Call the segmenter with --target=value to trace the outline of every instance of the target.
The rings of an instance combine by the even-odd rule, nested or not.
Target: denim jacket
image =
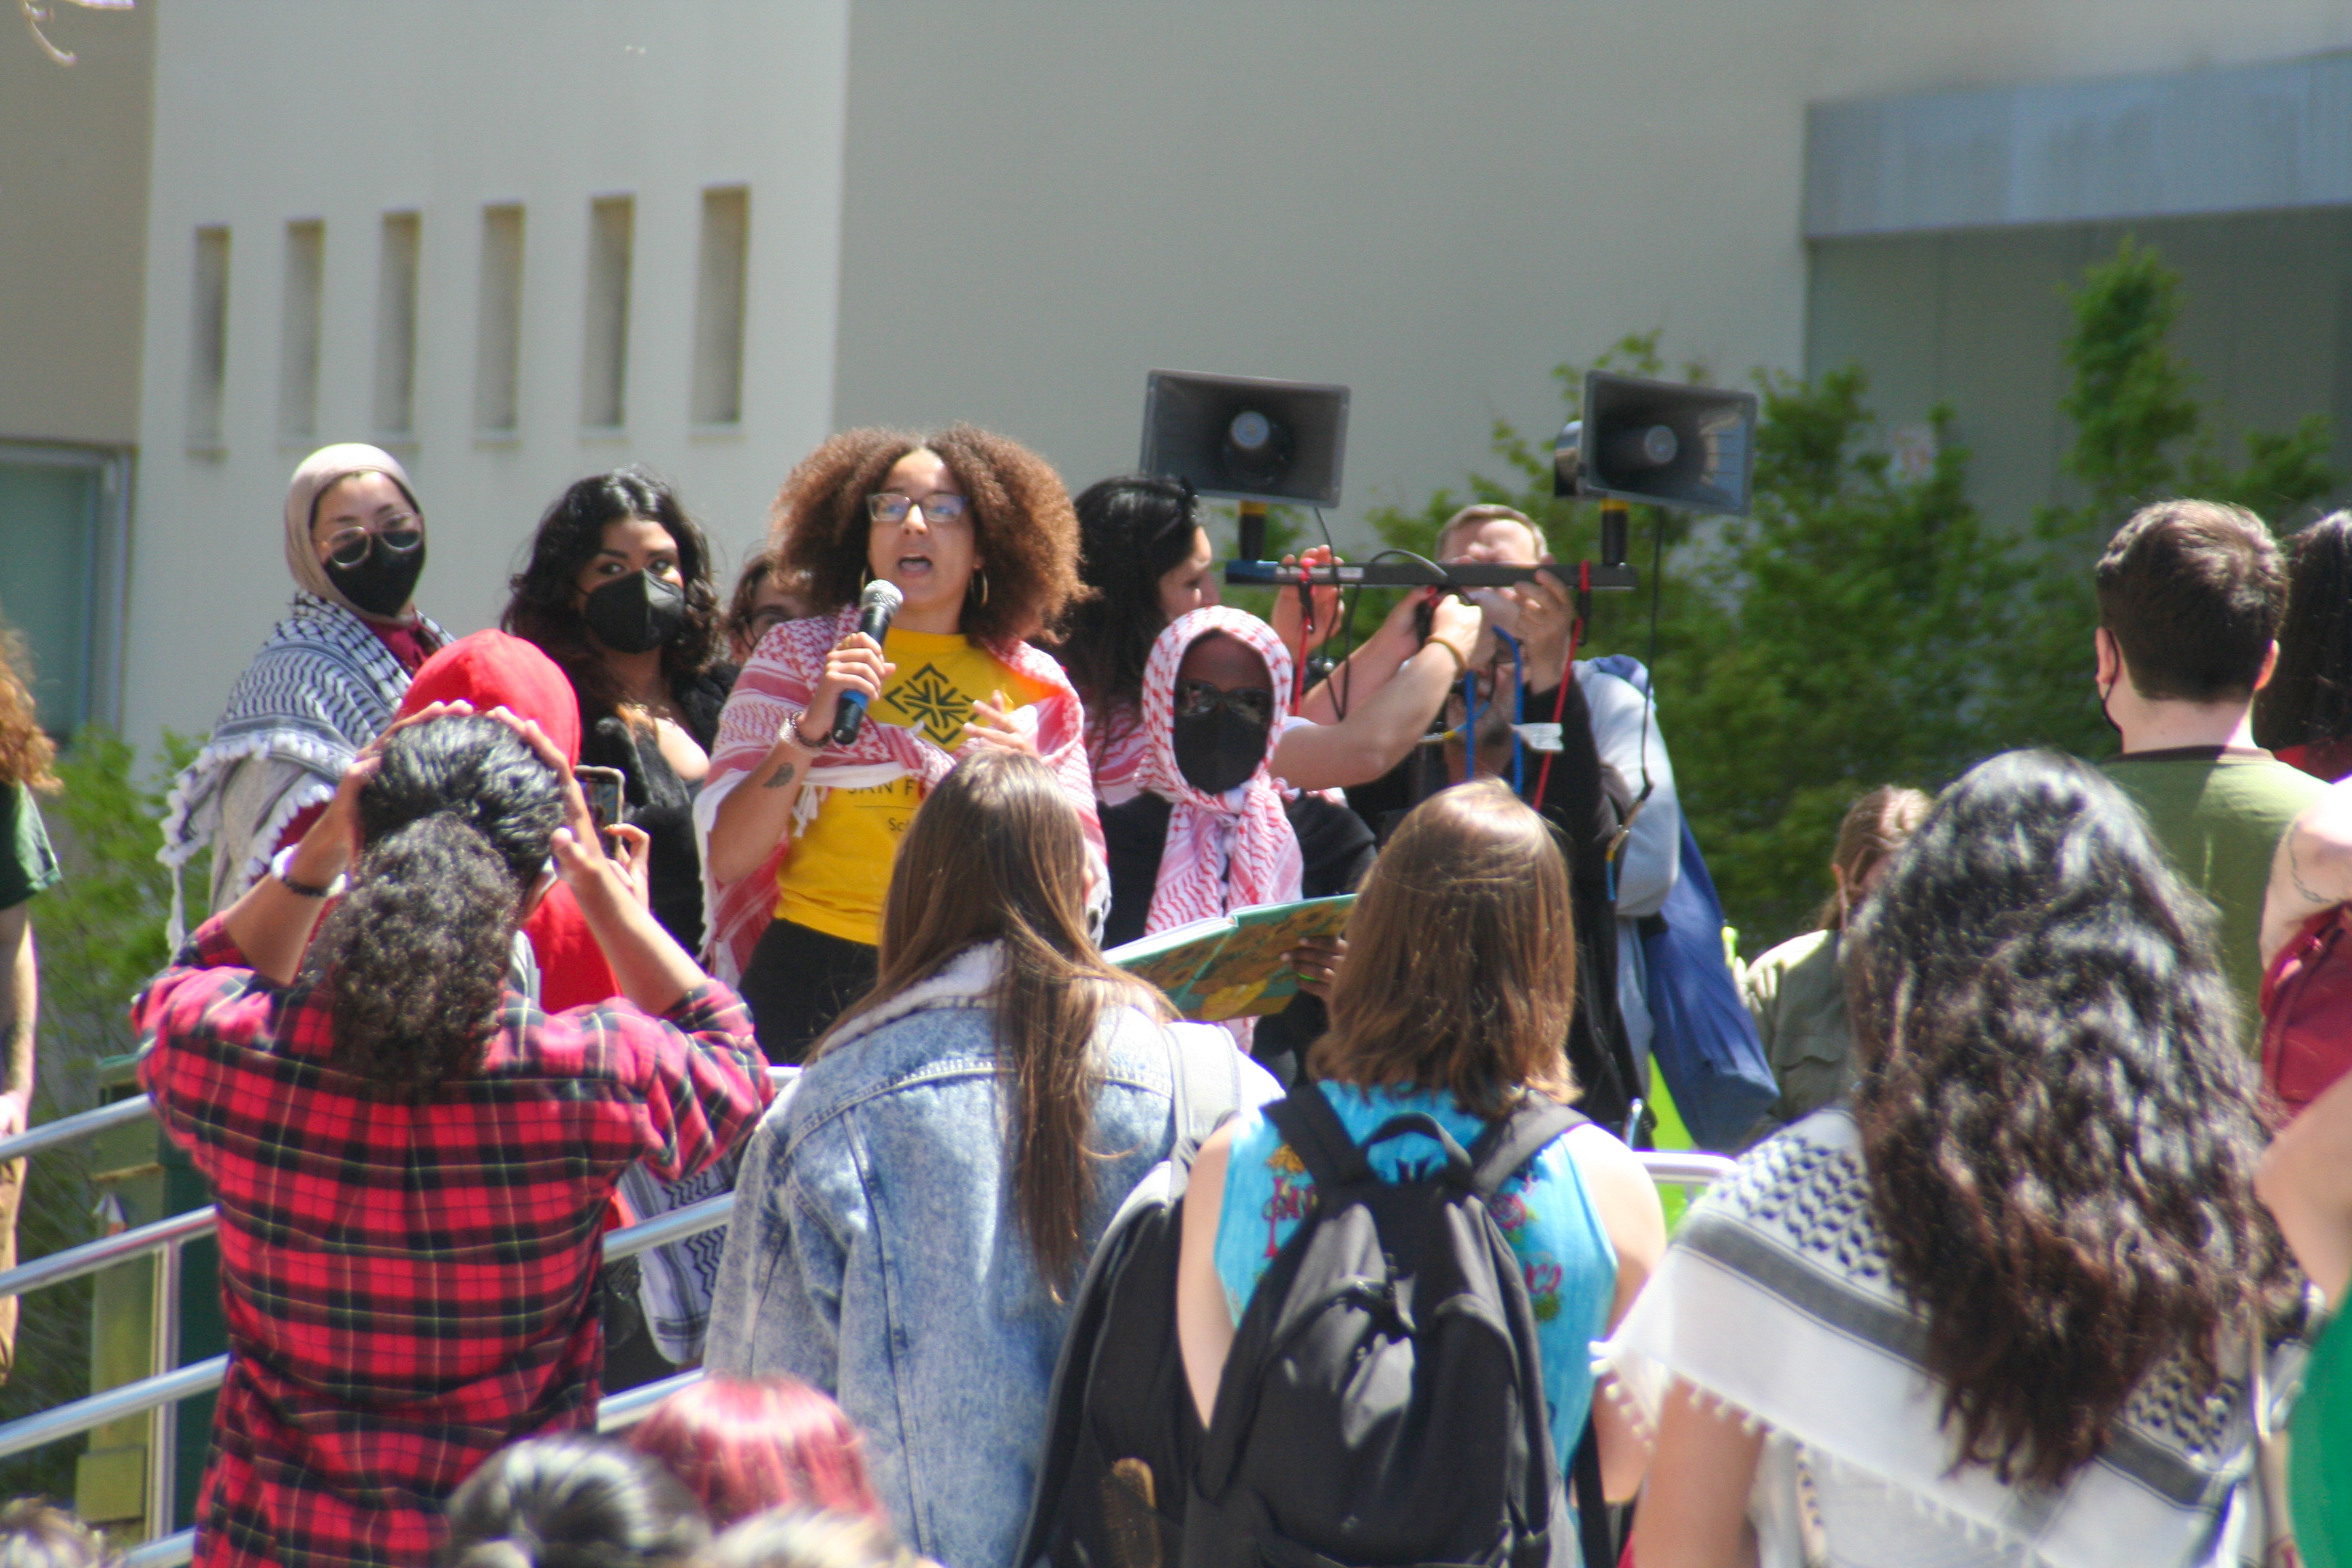
[[[967,951],[938,974],[844,1028],[761,1124],[745,1155],[709,1326],[707,1365],[724,1375],[793,1374],[833,1394],[863,1435],[872,1479],[905,1543],[949,1568],[1011,1568],[1045,1436],[1046,1397],[1083,1260],[1056,1292],[1038,1274],[1014,1210],[989,992],[999,970],[993,944]],[[1279,1098],[1279,1087],[1214,1026],[1159,1025],[1139,1009],[1107,1012],[1095,1041],[1102,1073],[1089,1138],[1096,1183],[1082,1234],[1089,1252],[1122,1198],[1172,1147],[1171,1050],[1216,1052],[1235,1062],[1243,1106]]]

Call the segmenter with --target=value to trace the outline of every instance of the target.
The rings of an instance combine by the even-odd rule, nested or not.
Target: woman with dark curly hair
[[[2253,711],[2257,740],[2283,761],[2331,783],[2352,773],[2352,511],[2336,511],[2316,521],[2288,542],[2291,561],[2287,608],[2280,628],[2278,662],[2271,680],[2257,692]]]
[[[2267,1132],[2230,987],[2217,965],[2213,909],[2179,879],[2128,799],[2089,765],[2050,752],[2012,752],[1979,765],[1947,792],[1849,923],[1847,968],[1862,1077],[1852,1104],[1824,1108],[1753,1151],[1685,1220],[1648,1289],[1603,1355],[1658,1427],[1657,1453],[1634,1532],[1643,1568],[1745,1563],[2131,1564],[2232,1563],[2260,1556],[2249,1468],[2251,1375],[2299,1359],[2303,1287],[2252,1185]]]
[[[583,764],[617,769],[625,775],[625,820],[646,830],[652,843],[653,908],[656,917],[689,952],[700,950],[703,930],[701,869],[691,813],[735,670],[715,660],[721,633],[707,542],[667,484],[635,466],[577,480],[542,515],[525,568],[513,577],[501,626],[545,651],[569,677],[579,700]]]
[[[605,856],[568,764],[534,723],[435,707],[402,721],[361,752],[316,825],[270,875],[205,926],[133,1005],[142,1087],[215,1197],[229,1358],[196,1512],[197,1563],[425,1563],[441,1542],[443,1501],[500,1444],[535,1434],[595,1427],[603,1348],[596,1278],[608,1200],[624,1172],[643,1162],[671,1181],[713,1165],[751,1125],[773,1095],[737,997],[703,973],[645,908],[643,833],[616,826],[626,860]],[[551,858],[609,961],[622,996],[550,1016],[508,984],[513,938],[551,880]]]
[[[835,436],[793,470],[776,501],[772,541],[777,572],[800,578],[813,615],[772,629],[744,669],[724,712],[708,784],[696,807],[710,885],[712,967],[723,977],[737,974],[772,1063],[795,1063],[843,1008],[874,984],[883,902],[895,849],[919,805],[968,742],[1042,756],[1069,793],[1097,858],[1101,842],[1086,756],[1080,700],[1058,663],[1025,640],[1053,626],[1077,593],[1076,519],[1057,475],[1041,458],[1009,440],[964,425],[927,436],[863,428]],[[857,631],[857,603],[866,583],[879,578],[899,588],[904,600],[881,644]],[[831,739],[841,702],[851,695],[870,706],[854,742]]]

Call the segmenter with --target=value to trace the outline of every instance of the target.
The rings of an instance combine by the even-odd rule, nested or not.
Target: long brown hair
[[[1045,764],[1025,754],[985,752],[966,757],[924,801],[897,854],[885,907],[876,987],[842,1016],[844,1024],[917,985],[977,943],[996,942],[1003,965],[992,999],[999,1069],[1015,1114],[1007,1119],[1007,1152],[1018,1215],[1041,1271],[1051,1285],[1065,1280],[1077,1259],[1089,1187],[1087,1148],[1098,1071],[1092,1039],[1104,1010],[1125,1004],[1168,1016],[1158,992],[1107,965],[1087,932],[1085,913],[1086,847],[1078,817]]]
[[[30,663],[21,635],[0,622],[0,787],[17,785],[46,792],[56,788],[58,782],[51,769],[55,754],[53,742],[39,724],[35,700],[29,689]]]
[[[1411,811],[1382,851],[1358,897],[1348,928],[1349,955],[1329,998],[1330,1030],[1311,1049],[1316,1075],[1361,1087],[1388,1086],[1451,1091],[1463,1109],[1490,1120],[1508,1113],[1528,1089],[1565,1101],[1577,1092],[1563,1047],[1575,993],[1575,946],[1565,864],[1545,823],[1498,781],[1487,780],[1444,790]]]
[[[1933,805],[1932,797],[1916,788],[1882,784],[1854,800],[1840,825],[1832,858],[1832,870],[1843,873],[1843,890],[1836,886],[1816,914],[1817,930],[1842,931],[1852,903],[1859,902],[1861,884],[1875,868],[1906,845]]]

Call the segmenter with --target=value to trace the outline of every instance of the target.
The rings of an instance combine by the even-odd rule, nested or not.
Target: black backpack
[[[1385,1568],[1426,1564],[1564,1568],[1578,1552],[1551,1437],[1534,1319],[1520,1264],[1487,1206],[1502,1183],[1585,1117],[1540,1100],[1488,1128],[1467,1152],[1428,1114],[1396,1115],[1359,1148],[1318,1088],[1307,1082],[1265,1111],[1315,1181],[1315,1203],[1255,1289],[1223,1370],[1213,1420],[1201,1443],[1181,1531],[1181,1568]],[[1444,1163],[1421,1179],[1390,1184],[1375,1175],[1364,1150],[1409,1131],[1437,1140]]]
[[[1181,1359],[1175,1326],[1175,1290],[1184,1192],[1198,1148],[1239,1109],[1241,1084],[1236,1051],[1173,1050],[1175,1144],[1169,1156],[1133,1189],[1106,1229],[1078,1288],[1049,1394],[1046,1437],[1016,1564],[1034,1568],[1042,1557],[1059,1568],[1176,1568],[1187,1482],[1202,1432]]]

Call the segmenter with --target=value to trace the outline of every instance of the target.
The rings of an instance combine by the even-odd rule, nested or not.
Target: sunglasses
[[[1174,688],[1174,712],[1178,717],[1193,718],[1204,717],[1222,708],[1245,722],[1261,726],[1272,725],[1276,702],[1272,689],[1265,688],[1242,688],[1227,691],[1202,679],[1179,679]]]
[[[347,569],[358,566],[366,560],[373,550],[381,546],[391,557],[405,556],[421,547],[422,536],[419,519],[413,516],[392,517],[376,528],[349,528],[335,532],[327,540],[329,563]]]

